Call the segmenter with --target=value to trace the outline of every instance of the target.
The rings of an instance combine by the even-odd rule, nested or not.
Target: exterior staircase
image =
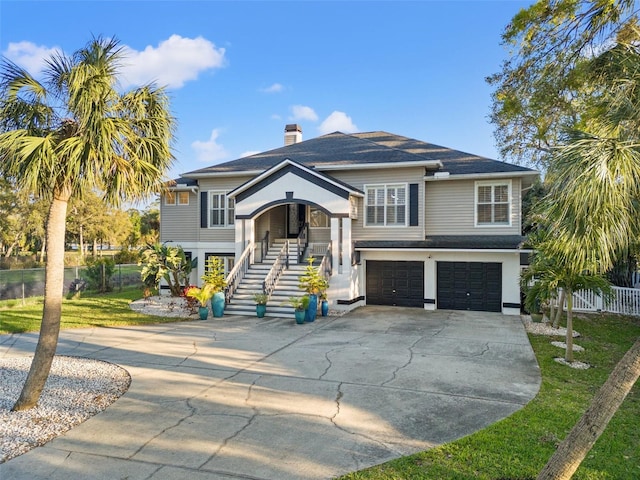
[[[225,315],[235,315],[256,316],[255,303],[252,296],[256,293],[262,293],[263,282],[274,263],[286,240],[282,239],[276,239],[270,248],[262,263],[255,263],[250,266],[232,297],[231,301],[225,306]],[[293,296],[300,297],[305,293],[298,288],[299,277],[304,271],[306,263],[298,264],[296,246],[290,242],[289,249],[289,268],[285,268],[282,272],[267,304],[266,316],[273,317],[294,317],[294,309],[288,303],[289,298]]]

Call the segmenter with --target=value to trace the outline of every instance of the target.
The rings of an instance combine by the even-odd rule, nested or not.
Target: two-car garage
[[[425,261],[392,261],[370,260],[366,262],[366,303],[372,305],[393,305],[411,307],[424,307],[425,303],[435,303],[438,309],[464,310],[502,312],[502,272],[503,264],[499,262],[482,262],[436,261],[430,263],[435,264],[435,299],[425,298]]]

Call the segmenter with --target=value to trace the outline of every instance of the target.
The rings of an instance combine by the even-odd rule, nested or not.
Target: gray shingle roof
[[[355,241],[355,249],[384,249],[388,248],[393,249],[478,249],[482,250],[509,249],[519,249],[525,237],[517,235],[453,235],[449,236],[428,236],[424,241]]]
[[[321,167],[370,164],[439,161],[444,165],[441,171],[447,171],[453,174],[497,173],[508,172],[535,172],[527,168],[478,156],[386,132],[379,131],[366,133],[346,134],[336,132],[287,146],[186,173],[185,175],[194,176],[205,174],[266,170],[287,158],[310,167]]]

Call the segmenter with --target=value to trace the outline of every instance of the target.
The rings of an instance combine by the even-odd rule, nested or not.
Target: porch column
[[[343,217],[342,220],[342,268],[343,268],[342,272],[345,273],[349,272],[351,268],[352,242],[351,227],[351,219],[348,217]]]
[[[331,223],[331,255],[333,264],[332,265],[332,275],[336,275],[339,273],[340,265],[339,250],[340,234],[340,218],[331,217],[330,221]]]
[[[234,224],[235,232],[235,258],[237,262],[242,253],[244,249],[245,242],[244,241],[244,224],[245,220],[236,219]]]
[[[244,248],[249,245],[255,242],[255,219],[247,219],[245,225],[245,243]],[[250,256],[250,263],[254,264],[255,260],[254,256],[255,254],[255,250],[252,250]]]

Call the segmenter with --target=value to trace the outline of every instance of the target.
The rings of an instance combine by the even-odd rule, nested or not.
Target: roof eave
[[[191,172],[180,175],[184,178],[195,179],[205,178],[222,177],[254,176],[258,175],[264,172],[266,170],[240,170],[220,172],[221,171],[207,172],[201,172],[199,173]]]
[[[443,167],[442,161],[436,160],[430,160],[428,161],[391,162],[375,163],[340,164],[327,164],[317,165],[313,167],[315,170],[322,171],[349,170],[359,170],[375,168],[376,169],[394,168],[415,167],[423,167],[435,169],[439,169]]]
[[[460,180],[484,178],[501,178],[524,177],[537,177],[541,174],[536,171],[513,171],[511,172],[497,172],[481,173],[459,174],[451,174],[447,176],[436,177],[434,176],[424,176],[424,180],[432,182],[436,181],[440,182],[441,181]]]
[[[517,248],[472,248],[468,247],[462,248],[444,247],[440,248],[431,246],[427,247],[411,247],[407,248],[397,247],[357,247],[356,245],[355,250],[360,251],[387,251],[392,250],[406,252],[427,252],[431,251],[436,252],[450,252],[454,253],[459,252],[473,252],[496,253],[513,253],[518,254],[522,252],[526,252],[529,250]]]

